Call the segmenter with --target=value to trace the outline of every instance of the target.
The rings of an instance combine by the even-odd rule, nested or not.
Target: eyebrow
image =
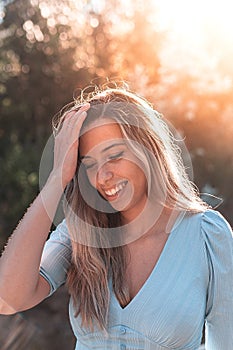
[[[109,146],[108,146],[101,151],[101,153],[103,153],[114,147],[122,145],[126,145],[125,144],[124,142],[118,142],[120,143],[115,143]],[[89,156],[83,156],[79,158],[82,160],[85,159],[90,159],[93,157]]]

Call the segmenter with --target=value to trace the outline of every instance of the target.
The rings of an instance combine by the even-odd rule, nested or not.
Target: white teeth
[[[114,195],[125,187],[126,183],[126,182],[122,183],[118,184],[120,185],[115,186],[115,188],[105,191],[105,192],[108,196],[112,196]]]

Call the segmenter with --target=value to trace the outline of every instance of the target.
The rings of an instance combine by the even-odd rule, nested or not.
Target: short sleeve
[[[229,224],[223,216],[217,211],[209,209],[203,213],[202,220],[202,232],[204,236],[209,272],[209,283],[207,299],[206,316],[206,350],[223,350],[232,349],[233,339],[233,241],[232,230]]]
[[[48,282],[50,286],[50,291],[49,296],[53,294],[61,285],[65,283],[68,269],[70,264],[71,256],[71,243],[67,227],[65,220],[63,220],[51,234],[49,238],[46,242],[43,250],[40,267],[40,273]]]

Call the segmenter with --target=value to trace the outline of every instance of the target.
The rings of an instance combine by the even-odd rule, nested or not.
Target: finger
[[[75,116],[73,115],[77,116],[80,115],[83,111],[87,111],[90,107],[90,104],[88,103],[85,104],[80,107],[77,107],[67,112],[67,114],[65,116],[65,120],[70,119],[70,117]]]
[[[76,119],[73,125],[73,129],[75,134],[77,135],[77,133],[79,134],[83,124],[84,120],[86,119],[87,113],[88,112],[84,111],[77,117],[79,118],[73,118]]]
[[[78,124],[80,119],[81,125],[83,121],[83,115],[85,118],[87,114],[86,112],[90,106],[86,105],[82,107],[83,108],[79,110],[75,112],[75,110],[73,113],[69,113],[69,115],[67,115],[63,122],[62,128],[63,130],[69,128],[71,128],[72,129],[78,120]]]
[[[86,111],[82,111],[81,114],[76,113],[76,118],[74,117],[68,122],[69,121],[64,122],[60,133],[58,134],[65,136],[68,142],[71,143],[72,143],[79,138],[80,131],[82,127],[82,125],[87,115],[87,113]]]
[[[89,109],[90,107],[90,103],[85,103],[87,104],[82,105],[78,111],[85,111]]]
[[[73,129],[75,128],[75,130],[78,125],[81,129],[81,127],[87,115],[87,113],[84,109],[83,111],[79,111],[72,116],[72,118],[68,119],[65,123],[64,127],[66,128]]]
[[[90,108],[90,104],[88,103],[84,105],[83,105],[77,110],[73,110],[68,112],[67,115],[64,115],[64,118],[60,129],[57,135],[58,136],[66,135],[71,134],[71,136],[75,130],[75,132],[76,136],[80,130],[84,120],[85,119],[87,114],[86,111]]]

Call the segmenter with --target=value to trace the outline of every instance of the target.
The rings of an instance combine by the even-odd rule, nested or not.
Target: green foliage
[[[135,11],[134,18],[125,16],[123,6],[114,14],[125,23],[125,27],[134,20],[134,26],[130,28],[130,39],[127,47],[124,43],[126,33],[117,34],[118,25],[114,25],[115,18],[111,15],[115,6],[114,0],[105,4],[105,9],[101,12],[93,7],[92,2],[82,3],[75,7],[76,15],[70,6],[70,2],[65,0],[48,2],[18,0],[9,3],[5,9],[5,17],[0,26],[0,55],[1,81],[0,88],[1,100],[0,113],[1,183],[1,199],[0,208],[2,216],[0,223],[0,229],[3,233],[2,240],[6,238],[38,191],[38,172],[40,159],[43,148],[51,132],[51,118],[62,106],[70,101],[73,95],[78,95],[81,89],[93,81],[99,83],[106,81],[106,77],[115,77],[127,79],[129,67],[131,75],[141,59],[148,70],[150,57],[145,55],[145,51],[139,45],[148,28],[149,24],[145,25]],[[153,66],[153,71],[157,71],[158,59]],[[133,31],[141,31],[141,36],[135,36]],[[136,61],[133,52],[137,53]]]
[[[207,183],[216,190],[216,194],[224,198],[223,210],[229,219],[233,205],[232,180],[233,176],[232,145],[233,130],[231,125],[232,107],[232,91],[209,92],[209,82],[206,75],[175,71],[171,72],[164,68],[159,55],[166,38],[165,33],[158,32],[150,14],[151,9],[150,1],[145,3],[128,1],[126,5],[115,0],[98,2],[80,0],[76,2],[65,0],[58,1],[19,0],[6,2],[5,16],[0,25],[0,155],[1,167],[0,238],[4,241],[38,191],[38,169],[43,148],[51,133],[51,118],[65,104],[71,101],[73,95],[78,96],[81,90],[91,82],[102,83],[112,78],[129,81],[131,89],[146,97],[185,135],[188,148],[193,158],[195,180],[201,191]]]
[[[83,75],[82,71],[76,72],[72,71],[72,48],[61,50],[59,38],[59,32],[67,30],[66,26],[59,25],[54,34],[49,33],[45,19],[41,16],[39,8],[31,5],[29,1],[17,1],[8,5],[6,9],[6,16],[1,26],[1,51],[0,55],[1,75],[0,137],[1,159],[1,210],[2,218],[0,222],[0,228],[6,238],[38,191],[38,172],[41,153],[44,145],[51,132],[51,118],[61,106],[69,101],[75,87],[75,81],[81,81]],[[42,28],[46,37],[46,42],[30,40],[28,34],[24,29],[29,20]]]

